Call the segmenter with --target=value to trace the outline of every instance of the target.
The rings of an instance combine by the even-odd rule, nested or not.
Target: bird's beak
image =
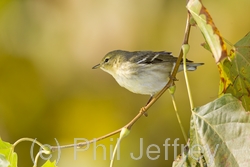
[[[92,69],[96,69],[100,68],[100,64],[98,64],[93,67],[92,68]]]

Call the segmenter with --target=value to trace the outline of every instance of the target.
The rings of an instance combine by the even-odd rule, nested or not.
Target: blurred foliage
[[[2,141],[1,137],[0,140],[0,166],[3,167],[16,167],[17,165],[17,155],[12,149],[12,145],[10,143]]]
[[[54,162],[56,161],[52,162],[48,160],[49,161],[45,161],[47,162],[41,167],[56,167],[56,162]]]
[[[40,142],[56,145],[55,138],[62,144],[74,143],[74,138],[82,138],[91,139],[105,134],[121,127],[131,120],[148,99],[148,97],[134,94],[122,88],[107,74],[101,71],[92,71],[91,67],[97,63],[108,52],[115,49],[136,50],[162,50],[171,51],[177,56],[181,46],[186,16],[185,1],[164,0],[156,1],[147,0],[141,1],[123,1],[109,0],[105,1],[77,0],[73,1],[69,0],[60,1],[54,0],[1,0],[0,5],[0,135],[3,140],[13,143],[19,138],[26,137],[37,138]],[[174,148],[170,146],[167,153],[163,145],[167,138],[171,145],[177,137],[179,145],[185,143],[175,116],[169,95],[167,93],[148,111],[149,117],[140,119],[133,128],[129,136],[122,141],[120,148],[120,160],[115,161],[115,166],[170,166],[174,159]],[[203,104],[217,97],[218,89],[218,73],[213,58],[199,45],[204,41],[198,30],[192,29],[190,44],[191,48],[188,58],[197,62],[205,62],[204,66],[193,73],[189,73],[190,83],[196,107]],[[230,41],[235,41],[249,31],[250,21],[246,16],[250,14],[246,7],[250,5],[250,0],[232,1],[221,0],[217,2],[203,1],[209,10],[222,35]],[[97,143],[107,145],[107,160],[103,160],[103,151],[101,147],[97,147],[97,158],[93,161],[93,145],[89,150],[76,152],[78,158],[74,159],[74,149],[62,150],[59,166],[105,166],[109,164],[110,147],[115,145],[117,136]],[[183,76],[179,73],[176,94],[176,100],[184,126],[188,130],[190,115],[186,90]],[[30,155],[31,143],[22,143],[15,149],[19,156],[18,161],[19,166],[32,166]],[[150,144],[158,145],[162,151],[158,160],[151,160],[146,157],[145,151]],[[129,153],[139,156],[140,147],[139,141],[143,137],[143,157],[139,160],[132,160]],[[178,154],[182,150],[178,148]]]

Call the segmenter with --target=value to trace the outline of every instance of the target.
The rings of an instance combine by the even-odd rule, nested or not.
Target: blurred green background
[[[132,93],[120,87],[110,75],[100,70],[91,70],[92,66],[96,65],[105,54],[112,50],[121,49],[133,51],[137,50],[172,51],[174,55],[178,55],[182,42],[186,20],[186,14],[185,1],[163,0],[154,1],[150,0],[128,1],[107,0],[103,1],[91,0],[0,0],[0,135],[3,140],[13,143],[20,138],[25,137],[37,138],[37,140],[45,144],[56,145],[55,137],[60,145],[74,143],[75,138],[93,139],[122,127],[132,119],[147,101],[149,97]],[[148,111],[150,116],[141,118],[134,126],[129,136],[121,142],[120,159],[115,161],[115,166],[124,167],[131,166],[170,166],[174,158],[174,147],[170,146],[167,153],[163,146],[165,140],[169,138],[169,144],[173,144],[175,139],[179,137],[178,144],[185,144],[173,108],[170,95],[166,92],[158,102]],[[191,48],[188,58],[197,62],[204,62],[205,66],[199,67],[197,71],[189,73],[190,80],[195,106],[203,105],[213,100],[217,97],[219,77],[216,65],[210,53],[203,49],[200,45],[204,41],[200,32],[197,28],[192,28],[190,39]],[[233,44],[244,36],[250,29],[249,8],[250,0],[230,1],[225,0],[213,1],[203,0],[204,4],[207,8],[223,36]],[[110,147],[114,147],[117,135],[97,143],[105,145],[107,150],[106,160],[103,160],[103,151],[100,145],[97,149],[96,161],[94,158],[93,144],[87,151],[78,151],[74,160],[74,148],[62,150],[58,166],[62,167],[73,166],[108,166],[110,157]],[[183,73],[178,73],[176,101],[187,134],[189,129],[190,110]],[[23,142],[16,147],[18,158],[19,166],[32,166],[32,160],[30,154],[31,142]],[[146,148],[152,144],[158,145],[161,151],[160,156],[157,160],[150,160],[146,154]],[[143,157],[139,160],[133,160],[130,155],[139,156],[140,146],[140,138],[143,138]],[[58,158],[57,152],[51,160]],[[153,158],[159,154],[151,154]],[[39,164],[45,163],[40,159]],[[177,153],[181,152],[180,146]],[[149,150],[157,150],[153,148]]]

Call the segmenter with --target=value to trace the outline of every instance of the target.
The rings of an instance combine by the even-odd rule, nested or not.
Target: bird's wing
[[[138,64],[151,64],[167,62],[176,62],[177,60],[177,58],[173,56],[171,52],[159,51],[161,52],[144,51],[136,51],[138,52],[133,52],[134,57],[133,55],[130,59],[130,61],[131,61]]]

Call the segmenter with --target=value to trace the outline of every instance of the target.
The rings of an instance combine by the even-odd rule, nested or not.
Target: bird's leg
[[[151,101],[153,97],[153,95],[151,95],[148,101],[145,106],[147,106]]]
[[[151,95],[148,101],[145,106],[146,107],[151,101],[153,97],[152,95]],[[145,114],[143,115],[147,117],[148,116],[147,112],[142,113]],[[144,107],[143,106],[143,108],[144,108]]]

